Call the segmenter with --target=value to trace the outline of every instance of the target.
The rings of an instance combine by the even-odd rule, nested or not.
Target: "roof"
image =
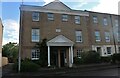
[[[73,10],[69,8],[64,4],[61,2],[52,2],[44,6],[36,6],[26,5],[22,5],[20,6],[20,10],[25,11],[34,11],[48,13],[56,13],[65,14],[76,15],[85,16],[89,16],[89,13],[84,11],[78,10]],[[56,5],[55,6],[55,4],[56,4]],[[53,9],[53,7],[54,7],[54,8]]]
[[[62,10],[69,11],[72,9],[70,8],[66,5],[60,1],[58,0],[54,0],[56,1],[51,2],[46,5],[42,6],[47,9]]]
[[[54,0],[54,1],[47,4],[43,6],[37,6],[25,5],[21,5],[20,10],[29,11],[36,11],[40,12],[53,13],[67,14],[76,15],[85,16],[89,16],[90,13],[94,13],[103,14],[112,15],[119,16],[116,14],[102,13],[98,12],[83,10],[85,11],[79,10],[75,10],[70,8],[62,2],[58,0]]]
[[[120,14],[115,14],[105,13],[92,11],[85,10],[86,12],[93,13],[103,14],[112,15],[118,16]]]

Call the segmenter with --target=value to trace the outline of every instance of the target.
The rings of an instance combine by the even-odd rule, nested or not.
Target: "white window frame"
[[[62,16],[62,21],[68,21],[68,15],[64,14]]]
[[[101,41],[100,32],[101,31],[95,31],[95,40],[96,42],[100,42]]]
[[[75,16],[75,24],[80,24],[80,16]]]
[[[31,41],[34,42],[39,42],[40,40],[40,29],[34,28],[33,27],[31,34]]]
[[[97,16],[93,16],[93,21],[94,23],[98,23],[98,19]]]
[[[40,50],[38,49],[32,49],[31,52],[31,60],[39,60],[40,54]]]
[[[33,12],[32,15],[32,21],[39,21],[39,12]]]
[[[107,26],[108,25],[108,21],[106,17],[105,18],[104,16],[103,21],[104,26]]]
[[[110,42],[110,32],[105,32],[105,40],[106,42]]]
[[[82,37],[82,31],[81,30],[77,30],[76,32],[75,30],[76,38],[76,42],[83,42]]]
[[[77,58],[81,58],[81,53],[84,51],[81,49],[77,49]]]
[[[48,20],[54,20],[54,14],[52,13],[48,13],[47,16],[48,16]]]

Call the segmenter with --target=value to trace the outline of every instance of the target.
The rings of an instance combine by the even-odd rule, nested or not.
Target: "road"
[[[33,72],[23,73],[19,73],[21,74],[15,73],[6,74],[1,78],[78,78],[76,77],[81,78],[120,78],[120,68],[116,65],[109,65],[107,66],[94,66],[88,67],[84,66],[86,67],[75,68],[69,69],[70,68],[64,69],[50,70],[46,70],[42,71],[44,70],[37,72]]]
[[[107,69],[101,69],[103,70],[99,69],[97,70],[83,71],[79,72],[67,73],[59,74],[62,76],[120,76],[120,68],[111,68]]]

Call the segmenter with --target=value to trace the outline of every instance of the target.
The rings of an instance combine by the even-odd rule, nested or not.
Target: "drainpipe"
[[[117,53],[116,44],[115,36],[114,31],[114,27],[112,19],[112,15],[110,15],[111,24],[112,28],[113,36],[113,40],[115,49],[115,53]]]

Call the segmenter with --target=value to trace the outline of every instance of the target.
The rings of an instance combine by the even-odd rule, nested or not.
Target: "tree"
[[[3,44],[2,53],[3,58],[4,57],[8,57],[9,62],[15,62],[18,56],[18,44],[16,43],[12,43],[10,42],[8,43],[4,45]]]
[[[36,49],[37,47],[40,51],[40,55],[39,60],[38,60],[40,65],[43,67],[43,66],[47,66],[47,57],[48,59],[47,54],[47,44],[46,46],[47,39],[43,39],[42,42],[36,44],[35,47]]]

